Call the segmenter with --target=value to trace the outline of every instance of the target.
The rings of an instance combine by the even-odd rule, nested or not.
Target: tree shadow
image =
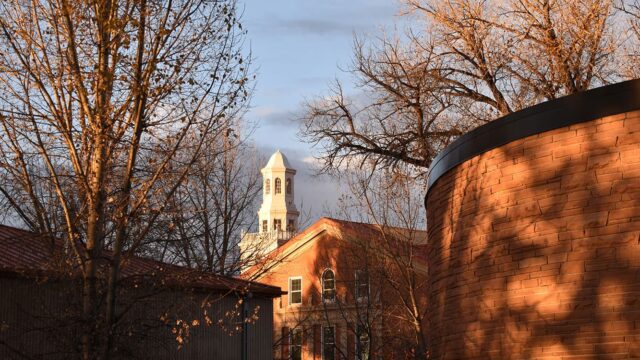
[[[636,299],[640,293],[638,257],[640,250],[638,244],[640,189],[633,163],[638,147],[638,136],[630,129],[640,120],[614,116],[537,135],[484,153],[460,165],[442,178],[430,192],[427,208],[430,244],[428,251],[430,270],[430,337],[433,358],[533,358],[543,356],[580,355],[596,358],[615,353],[638,356],[636,326],[640,318]]]

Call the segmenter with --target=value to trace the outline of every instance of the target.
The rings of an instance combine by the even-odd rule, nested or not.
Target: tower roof
[[[285,155],[280,152],[280,150],[277,150],[270,158],[265,168],[281,168],[292,169],[292,168]]]

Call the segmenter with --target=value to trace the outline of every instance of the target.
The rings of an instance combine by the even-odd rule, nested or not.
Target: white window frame
[[[321,284],[321,297],[323,302],[326,303],[334,303],[336,300],[336,274],[334,270],[330,268],[327,268],[322,272],[320,280]],[[325,289],[324,276],[327,271],[331,271],[333,274],[333,299],[326,299],[324,293],[325,295]]]
[[[325,347],[325,328],[332,328],[333,338],[332,347],[333,355],[333,359],[336,359],[336,348],[335,350],[336,344],[336,331],[335,326],[322,326],[321,329],[321,358],[322,360],[326,360]]]
[[[367,290],[365,295],[361,294],[360,293],[360,289],[359,274],[366,274],[368,273],[364,270],[356,270],[355,273],[355,295],[356,301],[363,301],[367,300],[370,296],[370,280],[368,274],[366,277],[366,286]]]
[[[296,276],[294,277],[289,277],[288,280],[288,305],[291,306],[298,306],[302,304],[303,298],[303,284],[302,277],[300,276]],[[300,303],[292,303],[292,295],[293,291],[291,290],[292,288],[292,281],[294,281],[295,280],[300,280],[300,288],[299,293],[300,291]]]
[[[304,334],[302,329],[300,328],[294,328],[290,330],[289,335],[289,358],[292,359],[293,350],[294,346],[293,341],[294,337],[294,333],[300,332],[300,343],[299,345],[301,357],[302,360],[302,353],[304,340],[303,338]]]

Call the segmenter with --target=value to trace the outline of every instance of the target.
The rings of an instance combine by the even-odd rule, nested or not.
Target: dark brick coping
[[[472,158],[485,152],[522,138],[575,124],[589,121],[599,118],[640,109],[640,78],[597,88],[546,102],[513,113],[481,126],[461,136],[439,153],[433,161],[428,174],[428,186],[425,201],[429,191],[440,177],[456,166]]]

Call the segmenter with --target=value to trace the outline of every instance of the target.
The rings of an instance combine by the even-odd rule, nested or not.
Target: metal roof
[[[276,297],[282,294],[281,288],[277,287],[232,277],[224,276],[165,263],[151,259],[133,256],[126,258],[121,267],[121,279],[130,280],[140,283],[153,278],[153,284],[170,287],[189,288],[220,292],[244,292],[249,291],[257,295]],[[0,272],[22,275],[61,273],[61,263],[74,264],[69,261],[75,257],[64,254],[63,243],[60,239],[49,240],[44,236],[28,231],[0,224]],[[103,262],[105,266],[112,252],[105,250]],[[73,273],[73,265],[63,268]]]

